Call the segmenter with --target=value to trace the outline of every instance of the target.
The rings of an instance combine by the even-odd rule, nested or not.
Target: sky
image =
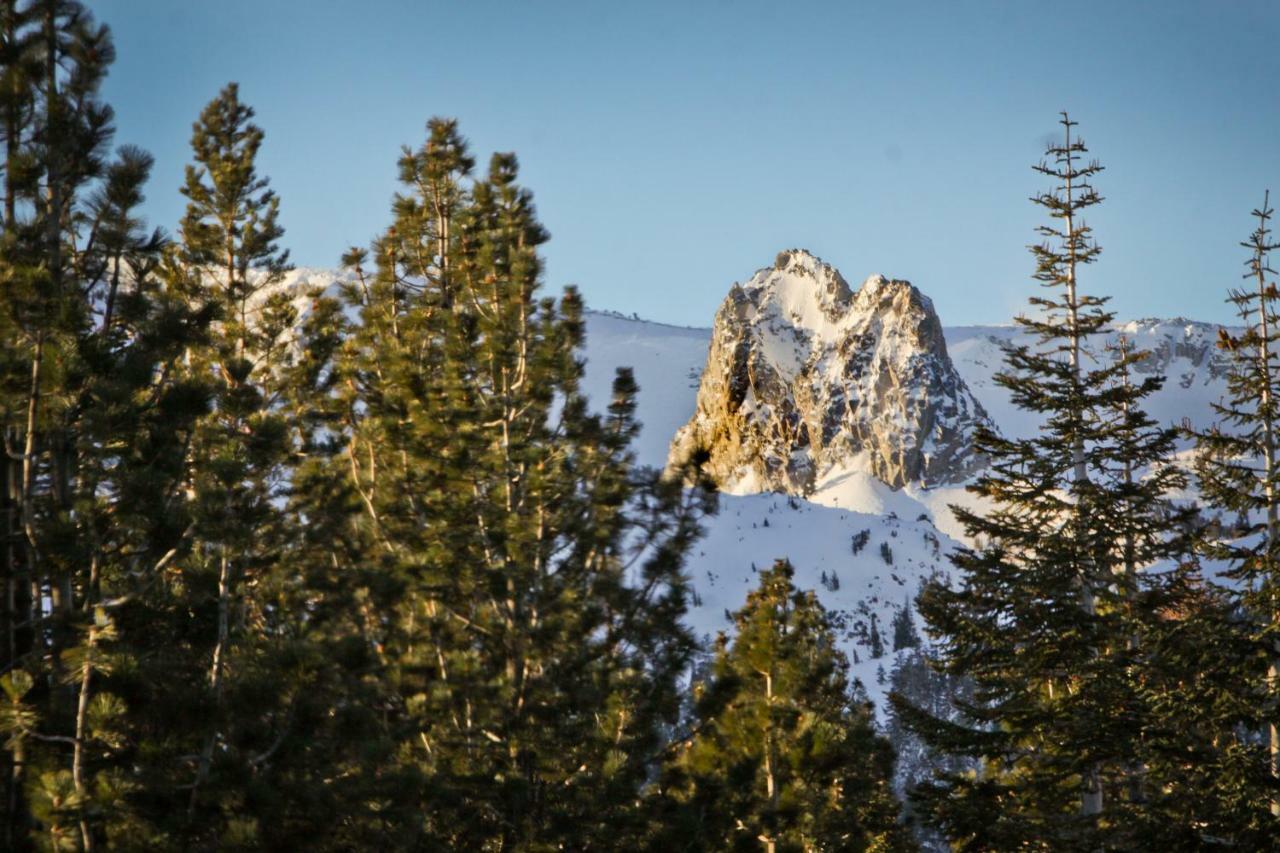
[[[682,325],[708,326],[732,282],[746,280],[784,248],[805,247],[837,267],[854,287],[873,272],[910,280],[931,297],[945,325],[1007,323],[1037,291],[1028,246],[1044,216],[1028,198],[1048,186],[1032,169],[1067,109],[1104,171],[1094,182],[1106,200],[1088,216],[1104,253],[1080,278],[1085,292],[1110,296],[1119,316],[1231,320],[1225,290],[1240,285],[1252,212],[1269,187],[1280,197],[1280,7],[1272,0],[1124,2],[757,2],[753,0],[616,2],[375,0],[89,0],[88,5],[114,32],[118,56],[103,93],[117,113],[117,142],[141,145],[157,157],[146,209],[151,222],[174,230],[185,202],[179,193],[194,118],[226,82],[236,80],[266,135],[258,165],[280,196],[284,241],[297,265],[332,267],[347,246],[365,245],[389,223],[400,147],[422,143],[430,116],[456,116],[482,168],[494,151],[515,151],[551,239],[545,250],[547,287],[578,284],[589,306]]]

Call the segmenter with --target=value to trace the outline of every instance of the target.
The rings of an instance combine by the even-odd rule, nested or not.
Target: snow
[[[583,389],[597,410],[603,410],[612,397],[612,383],[618,367],[631,366],[639,388],[638,415],[642,428],[634,448],[639,464],[660,468],[665,465],[670,439],[688,418],[694,406],[700,373],[706,358],[710,330],[685,328],[627,319],[609,314],[587,312],[587,358]]]
[[[795,585],[802,590],[814,590],[841,627],[837,639],[850,660],[858,659],[853,674],[860,678],[877,708],[882,706],[884,687],[877,683],[876,670],[882,664],[887,672],[893,667],[890,655],[871,661],[867,634],[873,612],[887,652],[891,648],[894,613],[911,602],[923,581],[950,568],[944,556],[956,544],[927,522],[910,517],[851,511],[775,494],[722,496],[720,514],[709,522],[706,536],[696,545],[687,568],[699,598],[688,617],[691,626],[699,637],[709,641],[732,624],[725,616],[740,608],[757,581],[756,572],[767,568],[777,559],[788,558],[795,569]],[[858,554],[852,552],[853,537],[866,530],[869,538]],[[887,546],[892,565],[882,555],[882,546]],[[832,576],[838,577],[838,588],[832,589]],[[829,583],[821,583],[824,572]]]
[[[853,313],[844,311],[841,304],[849,295],[849,287],[834,269],[807,252],[792,249],[785,253],[789,258],[783,268],[771,267],[759,271],[743,288],[752,294],[754,303],[762,306],[758,319],[777,333],[800,333],[819,342],[837,341],[853,320]],[[874,276],[867,281],[883,280],[883,276]]]
[[[865,473],[854,459],[848,467],[823,471],[814,492],[806,498],[749,493],[760,486],[745,479],[734,484],[737,495],[721,495],[721,514],[707,521],[707,532],[691,556],[688,570],[701,601],[688,618],[697,633],[708,638],[729,627],[724,615],[741,607],[754,580],[751,564],[763,570],[777,557],[788,557],[795,567],[798,587],[816,590],[822,602],[849,626],[841,636],[844,652],[859,659],[852,670],[881,709],[884,689],[876,680],[877,670],[892,671],[893,655],[871,661],[867,644],[856,629],[866,627],[873,611],[887,645],[893,612],[914,597],[922,579],[951,570],[946,554],[962,540],[962,532],[948,506],[955,504],[976,509],[980,502],[961,485],[894,490]],[[643,424],[637,457],[644,465],[663,466],[670,437],[694,412],[698,380],[710,340],[710,329],[685,329],[588,313],[587,386],[601,406],[607,401],[608,380],[617,364],[635,364],[642,389],[637,404]],[[1226,391],[1212,346],[1217,326],[1180,320],[1136,321],[1118,326],[1137,348],[1157,351],[1153,363],[1170,377],[1151,400],[1150,411],[1162,423],[1176,423],[1187,417],[1199,427],[1212,421],[1210,405]],[[1003,366],[1001,343],[1030,341],[1016,326],[943,327],[949,354],[959,373],[1002,433],[1026,437],[1040,428],[1036,418],[1011,407],[1006,394],[990,377]],[[870,531],[868,543],[857,557],[852,553],[851,537],[863,530]],[[805,313],[803,303],[791,302],[802,316],[814,322],[814,330],[825,335],[832,327]],[[832,591],[820,584],[823,571],[839,575],[840,589]],[[886,566],[880,555],[881,542],[890,544],[895,564]],[[1216,575],[1222,567],[1206,566],[1207,574]],[[929,533],[938,541],[936,549],[924,534]],[[1186,449],[1179,456],[1189,463]]]
[[[848,468],[834,468],[820,477],[813,494],[808,496],[809,501],[828,507],[853,509],[859,512],[880,515],[895,514],[900,517],[915,518],[927,511],[925,507],[906,492],[893,489],[865,471],[864,466],[856,460],[852,460]]]
[[[707,532],[691,554],[688,571],[699,599],[687,618],[698,635],[709,638],[730,626],[724,615],[741,607],[758,571],[782,556],[792,560],[799,588],[816,590],[821,600],[842,622],[841,643],[869,695],[881,708],[884,690],[875,677],[880,666],[890,672],[893,656],[871,661],[865,635],[873,612],[887,647],[891,642],[892,615],[914,597],[922,580],[951,570],[945,555],[959,543],[961,532],[948,507],[952,504],[974,507],[978,502],[962,485],[894,490],[868,475],[856,458],[823,472],[808,498],[756,493],[761,485],[744,478],[735,484],[739,495],[721,495],[721,514],[706,521]],[[659,468],[665,465],[670,439],[694,412],[700,374],[706,359],[712,330],[665,325],[598,312],[587,312],[584,391],[598,411],[608,405],[616,367],[631,366],[639,385],[638,418],[642,427],[635,449],[637,463]],[[1154,352],[1147,368],[1168,375],[1165,386],[1150,399],[1149,411],[1162,423],[1190,422],[1202,428],[1212,421],[1211,405],[1225,392],[1221,355],[1213,346],[1218,326],[1178,320],[1135,320],[1116,327],[1138,348]],[[810,349],[811,341],[842,337],[849,316],[832,318],[828,312],[842,284],[808,256],[793,253],[785,271],[762,270],[745,288],[773,288],[768,326],[779,355]],[[992,375],[1003,366],[1002,344],[1030,341],[1018,327],[1006,325],[943,328],[949,355],[970,391],[1005,435],[1028,436],[1040,428],[1036,418],[1013,408]],[[304,316],[313,287],[332,293],[342,274],[326,270],[298,269],[277,286],[296,292],[294,304]],[[872,299],[888,281],[872,275],[855,298]],[[852,549],[853,537],[866,530],[868,542],[856,556]],[[892,565],[881,554],[882,544],[890,549]],[[830,588],[832,575],[839,578],[839,588]],[[1094,350],[1104,358],[1100,340]]]
[[[1144,408],[1159,424],[1175,425],[1187,420],[1198,429],[1208,427],[1214,419],[1212,404],[1219,401],[1226,391],[1224,355],[1214,347],[1219,326],[1177,318],[1170,320],[1146,319],[1117,323],[1113,332],[1088,342],[1093,364],[1112,357],[1106,350],[1123,334],[1137,351],[1150,351],[1150,359],[1137,366],[1138,379],[1155,371],[1166,375],[1164,386],[1147,399]],[[1003,368],[1002,344],[1033,344],[1034,338],[1017,327],[1009,325],[944,328],[950,355],[954,365],[1003,434],[1014,437],[1032,436],[1041,427],[1038,417],[1013,407],[1006,391],[994,382],[993,375]]]

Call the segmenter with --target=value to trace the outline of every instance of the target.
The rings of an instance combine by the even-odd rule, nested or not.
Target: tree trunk
[[[20,126],[17,101],[19,82],[15,68],[10,70],[14,76],[11,89],[6,93],[8,98],[5,113],[6,156],[4,198],[4,227],[7,233],[13,233],[16,215],[16,193],[13,177],[18,158]],[[15,54],[11,57],[16,65],[17,21],[17,0],[6,0],[4,9],[5,19],[5,30],[4,37],[9,50]]]
[[[53,280],[55,294],[61,291],[61,216],[63,200],[59,159],[61,155],[61,113],[57,81],[57,64],[58,52],[55,4],[47,2],[44,19],[44,31],[46,53],[45,60],[47,157],[46,170],[46,202],[47,206],[45,228],[46,246],[48,253],[48,267]]]
[[[91,623],[88,635],[80,679],[75,731],[73,759],[73,782],[80,805],[80,818],[79,825],[84,850],[90,853],[95,849],[94,838],[85,813],[85,806],[88,798],[84,778],[84,751],[87,732],[87,719],[93,663],[92,659],[97,639],[97,623]]]
[[[763,742],[764,752],[764,765],[767,797],[772,811],[776,814],[777,802],[777,793],[772,750],[772,714],[773,696],[771,671],[762,671],[765,680],[767,716]],[[764,843],[767,853],[775,853],[776,841],[774,837],[762,834],[759,839]]]
[[[1076,234],[1074,223],[1073,170],[1072,144],[1069,120],[1064,113],[1066,172],[1065,185],[1066,198],[1065,211],[1067,254],[1066,285],[1067,290],[1068,328],[1070,338],[1069,357],[1073,378],[1079,383],[1081,367],[1080,351],[1081,347],[1076,273],[1077,261],[1075,244]],[[1103,811],[1102,793],[1097,765],[1093,765],[1084,774],[1084,785],[1081,796],[1081,812],[1086,815],[1097,815]],[[1077,432],[1072,441],[1073,482],[1082,484],[1087,478],[1083,437]],[[1096,602],[1092,578],[1087,577],[1087,569],[1080,579],[1081,607],[1088,617],[1096,616]]]
[[[1265,275],[1266,259],[1263,239],[1255,251],[1254,267],[1258,288],[1259,331],[1258,354],[1261,383],[1259,400],[1263,429],[1263,481],[1266,509],[1266,527],[1265,542],[1266,564],[1273,583],[1279,580],[1276,563],[1277,527],[1277,498],[1274,488],[1276,453],[1270,354],[1270,323]],[[1270,773],[1273,779],[1280,779],[1280,731],[1273,721],[1269,726]],[[1268,683],[1271,691],[1276,692],[1280,670],[1280,645],[1274,641],[1268,669]],[[1280,798],[1273,798],[1271,802],[1271,814],[1280,817]],[[1274,609],[1270,615],[1273,623],[1280,623],[1280,609]],[[1264,195],[1263,214],[1269,210],[1269,192]],[[1266,227],[1264,218],[1260,228]]]
[[[230,562],[224,547],[220,560],[218,599],[217,634],[209,676],[211,689],[219,714],[214,718],[220,721],[223,689],[223,672],[229,640]],[[218,732],[216,722],[214,730],[209,733],[200,756],[196,778],[193,785],[188,807],[189,816],[194,814],[200,788],[207,779],[210,769]]]

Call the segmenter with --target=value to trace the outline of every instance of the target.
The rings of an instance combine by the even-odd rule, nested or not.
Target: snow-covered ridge
[[[1166,319],[1144,319],[1116,322],[1110,332],[1087,341],[1087,349],[1095,360],[1109,358],[1106,352],[1122,335],[1135,350],[1149,355],[1134,367],[1139,374],[1164,376],[1164,386],[1145,401],[1145,408],[1157,422],[1168,425],[1188,421],[1198,428],[1207,428],[1215,418],[1212,407],[1225,393],[1229,355],[1215,346],[1221,325],[1179,318]],[[1011,326],[959,327],[945,329],[953,362],[974,394],[978,397],[1000,430],[1008,436],[1024,436],[1034,433],[1040,425],[1035,417],[1011,406],[1007,394],[992,378],[1003,366],[1003,346],[1010,344],[1033,344],[1035,339],[1017,327]]]
[[[720,515],[706,520],[707,533],[690,555],[687,570],[697,593],[687,620],[700,636],[711,636],[730,627],[725,613],[739,608],[756,580],[752,567],[764,569],[777,557],[788,557],[796,567],[796,584],[815,591],[842,622],[841,643],[872,698],[878,700],[886,687],[879,682],[879,670],[892,670],[892,659],[871,659],[868,637],[873,616],[883,634],[895,613],[909,604],[923,579],[949,570],[948,554],[960,538],[946,505],[973,500],[960,483],[927,487],[915,482],[895,491],[867,472],[865,461],[850,457],[850,466],[826,469],[806,497],[771,494],[724,495]],[[715,342],[712,329],[679,327],[606,312],[587,311],[584,390],[597,409],[607,405],[616,368],[632,367],[640,389],[637,415],[642,427],[635,449],[639,464],[663,467],[672,436],[695,415],[703,372]],[[841,356],[838,341],[850,334],[850,315],[871,316],[883,304],[882,320],[895,313],[894,299],[904,299],[901,314],[933,315],[932,306],[915,287],[873,275],[855,293],[832,268],[806,254],[789,253],[785,263],[761,271],[739,289],[770,298],[751,302],[756,329],[776,324],[779,339],[771,342],[817,347],[829,360],[817,370],[830,371]],[[1225,355],[1214,348],[1218,325],[1178,319],[1117,322],[1116,332],[1091,343],[1096,352],[1121,333],[1152,356],[1141,368],[1165,374],[1169,381],[1148,402],[1148,410],[1162,423],[1192,422],[1203,427],[1213,420],[1209,406],[1225,392]],[[941,327],[937,340],[972,397],[1005,435],[1028,435],[1039,425],[1012,406],[991,377],[1003,366],[1002,344],[1031,341],[1014,325]],[[333,294],[344,274],[332,270],[299,268],[272,289],[294,293],[295,305],[304,317],[314,290]],[[877,340],[894,339],[905,348],[912,341],[905,328],[880,322]],[[828,311],[848,298],[849,310],[833,320]],[[803,334],[786,339],[786,325],[800,328]]]
[[[614,312],[587,310],[586,391],[604,406],[616,367],[632,366],[640,387],[638,418],[644,424],[636,454],[640,463],[658,467],[665,465],[672,436],[695,414],[698,385],[712,341],[712,329],[660,323]],[[1161,423],[1181,423],[1184,418],[1205,427],[1213,420],[1210,404],[1219,400],[1225,390],[1227,354],[1215,348],[1219,324],[1180,318],[1117,321],[1113,332],[1090,343],[1098,354],[1121,333],[1138,349],[1152,354],[1137,370],[1167,376],[1165,386],[1148,401],[1148,410]],[[742,289],[773,290],[767,314],[782,327],[784,317],[820,341],[834,340],[846,333],[852,312],[834,322],[825,313],[852,295],[854,307],[905,286],[883,276],[871,276],[855,293],[833,268],[805,252],[787,252],[786,276],[778,264],[758,272]],[[1002,344],[1032,341],[1012,323],[981,326],[941,326],[942,340],[950,361],[970,392],[1003,434],[1014,436],[1031,434],[1038,425],[1008,404],[1007,396],[991,379],[1003,365]],[[254,298],[257,305],[270,293],[288,292],[301,322],[308,314],[315,294],[336,295],[340,283],[352,279],[346,271],[317,267],[299,267],[287,272],[282,280]],[[933,314],[928,298],[912,287],[926,313]]]

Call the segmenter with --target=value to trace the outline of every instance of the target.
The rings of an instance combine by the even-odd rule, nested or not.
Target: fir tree
[[[1277,349],[1280,293],[1276,290],[1269,254],[1280,246],[1271,235],[1269,195],[1265,193],[1263,205],[1252,212],[1257,226],[1242,246],[1248,250],[1245,278],[1250,286],[1228,292],[1245,327],[1238,336],[1221,329],[1218,345],[1229,356],[1228,398],[1214,407],[1220,424],[1196,436],[1198,447],[1196,472],[1206,504],[1219,513],[1233,513],[1239,518],[1235,529],[1205,542],[1207,553],[1232,565],[1228,575],[1239,583],[1238,599],[1244,618],[1225,626],[1251,638],[1253,648],[1228,660],[1238,667],[1240,698],[1258,709],[1249,727],[1267,731],[1269,783],[1252,789],[1255,800],[1267,799],[1273,814],[1280,813],[1280,798],[1274,793],[1280,777],[1280,735],[1277,728],[1277,675],[1280,671],[1280,644],[1277,640],[1280,612],[1274,604],[1280,579],[1280,473],[1277,469],[1277,395],[1280,372]]]
[[[905,603],[903,607],[896,611],[892,620],[893,640],[893,651],[896,652],[903,649],[919,647],[920,643],[920,638],[915,625],[910,605]]]
[[[1125,846],[1144,796],[1131,784],[1142,763],[1141,731],[1148,720],[1134,676],[1142,629],[1135,597],[1143,584],[1136,568],[1179,556],[1186,543],[1170,533],[1168,495],[1182,480],[1169,462],[1175,433],[1152,424],[1139,406],[1161,381],[1127,382],[1128,370],[1145,354],[1128,352],[1092,368],[1086,363],[1089,341],[1108,326],[1105,300],[1082,293],[1077,275],[1101,252],[1081,214],[1102,200],[1091,182],[1103,167],[1084,160],[1087,150],[1064,113],[1064,141],[1052,145],[1038,168],[1055,186],[1032,199],[1050,213],[1052,223],[1039,229],[1046,242],[1031,247],[1037,261],[1036,277],[1053,295],[1030,300],[1038,315],[1017,320],[1040,344],[1010,346],[999,381],[1019,407],[1042,416],[1043,430],[1031,439],[1010,440],[983,429],[976,443],[992,464],[971,489],[992,507],[986,513],[954,507],[971,540],[987,544],[958,550],[952,560],[963,573],[955,589],[935,581],[920,595],[920,611],[938,641],[943,673],[973,678],[973,701],[959,703],[967,722],[941,720],[895,699],[896,710],[933,748],[983,761],[980,776],[946,773],[918,795],[925,812],[958,848]]]
[[[871,659],[878,659],[884,656],[884,644],[878,626],[878,614],[872,613],[870,622],[869,637],[868,641]]]
[[[255,167],[264,132],[252,123],[253,110],[240,101],[237,87],[231,83],[204,109],[192,129],[193,164],[187,167],[183,193],[189,202],[179,230],[180,242],[163,269],[170,286],[212,306],[218,317],[205,344],[186,348],[183,368],[186,378],[208,392],[212,406],[189,436],[182,485],[188,522],[174,561],[175,574],[147,598],[152,618],[170,636],[167,648],[147,661],[151,679],[149,705],[155,710],[145,722],[155,743],[145,765],[148,805],[160,831],[191,846],[251,842],[258,834],[253,818],[242,816],[246,798],[266,776],[286,734],[292,692],[280,669],[291,658],[282,655],[284,614],[271,595],[277,587],[278,557],[290,530],[280,506],[285,498],[294,439],[283,410],[285,373],[292,362],[287,334],[297,322],[284,294],[272,291],[287,268],[287,254],[279,249],[278,200]]]
[[[889,745],[876,733],[870,707],[852,701],[847,662],[836,646],[829,617],[814,595],[795,589],[791,564],[781,560],[761,575],[745,606],[735,616],[736,635],[732,642],[720,635],[709,679],[699,687],[693,733],[678,746],[663,772],[662,788],[669,807],[667,833],[658,843],[678,849],[753,850],[910,850],[909,837],[897,821],[898,809],[890,788],[893,760]]]

